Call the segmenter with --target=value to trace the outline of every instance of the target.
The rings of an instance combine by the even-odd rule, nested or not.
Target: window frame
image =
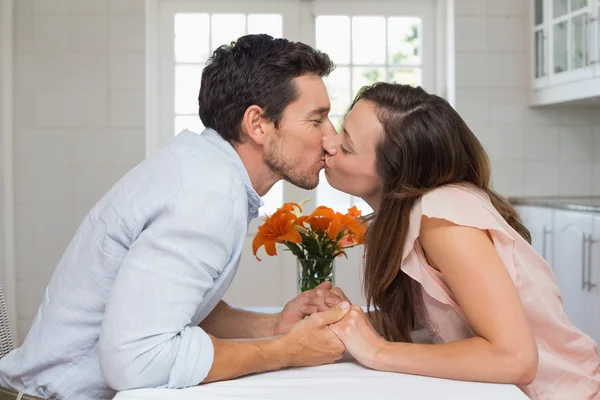
[[[171,139],[174,123],[175,62],[174,57],[174,14],[179,12],[224,13],[277,13],[283,15],[283,36],[291,40],[301,41],[315,47],[316,39],[316,15],[341,15],[414,16],[422,18],[422,46],[421,77],[423,86],[431,92],[446,97],[450,103],[454,103],[453,50],[453,0],[377,0],[366,2],[359,0],[269,0],[258,2],[251,0],[218,1],[212,0],[146,0],[146,155],[152,153]],[[283,189],[283,201],[298,201],[307,197],[314,200],[306,206],[308,212],[317,205],[316,190],[303,190],[285,182]],[[249,234],[256,229],[251,227]],[[349,205],[355,203],[351,198]]]

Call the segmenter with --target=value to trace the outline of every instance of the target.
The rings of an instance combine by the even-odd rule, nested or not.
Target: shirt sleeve
[[[120,266],[115,281],[109,294],[99,342],[99,354],[102,373],[109,386],[116,390],[159,387],[180,388],[197,385],[205,378],[212,366],[214,351],[210,337],[199,326],[191,326],[191,320],[221,271],[230,261],[234,244],[240,234],[240,224],[236,221],[233,201],[222,194],[205,192],[200,195],[185,193],[159,211],[148,221]]]

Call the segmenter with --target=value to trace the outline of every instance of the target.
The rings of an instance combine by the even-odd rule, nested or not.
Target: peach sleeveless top
[[[409,229],[403,255],[402,270],[420,284],[423,300],[424,322],[434,343],[444,343],[469,338],[475,335],[441,273],[428,264],[419,240],[421,217],[425,216],[445,219],[455,224],[487,230],[517,289],[537,343],[539,354],[539,366],[535,380],[531,384],[519,387],[532,399],[549,400],[579,400],[600,399],[600,362],[597,345],[594,341],[571,324],[563,309],[562,297],[551,269],[544,259],[502,218],[484,192],[470,184],[443,186],[422,196],[415,204],[411,212]]]

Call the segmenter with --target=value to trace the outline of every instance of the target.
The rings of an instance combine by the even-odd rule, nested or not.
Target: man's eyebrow
[[[309,115],[317,115],[328,114],[330,111],[330,107],[322,107],[315,109],[310,112]]]
[[[351,145],[354,147],[354,143],[349,133],[346,129],[347,128],[343,127],[342,130],[343,133],[346,137]]]

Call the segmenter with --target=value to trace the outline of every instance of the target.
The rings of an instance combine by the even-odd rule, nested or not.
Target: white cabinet
[[[588,327],[589,315],[588,299],[585,274],[590,260],[589,253],[589,241],[593,231],[593,214],[556,210],[554,217],[554,273],[563,297],[564,308],[566,313],[573,324],[586,333],[590,334]]]
[[[542,255],[546,253],[545,258],[551,265],[563,298],[564,310],[573,324],[600,344],[600,214],[592,212],[583,212],[549,208],[538,206],[515,206],[523,222],[532,234],[532,246]]]
[[[537,252],[552,266],[553,264],[553,238],[552,234],[553,224],[553,210],[549,208],[538,207],[534,206],[523,206],[515,207],[521,218],[523,223],[530,231],[532,240],[532,245]]]
[[[600,343],[600,216],[595,216],[593,226],[593,235],[589,244],[590,250],[590,257],[585,278],[587,292],[588,306],[588,312],[591,317],[589,323],[588,332],[596,341]]]
[[[599,38],[600,28],[598,19],[600,11],[600,0],[531,0],[531,66],[532,86],[531,101],[532,105],[545,105],[593,98],[600,95],[600,42]]]

